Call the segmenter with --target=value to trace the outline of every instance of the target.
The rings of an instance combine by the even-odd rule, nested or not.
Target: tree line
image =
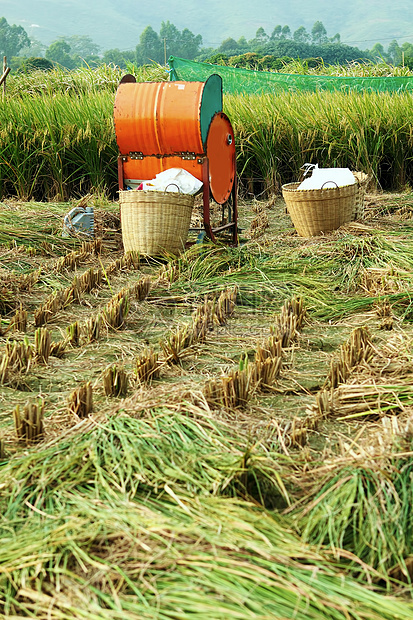
[[[284,62],[294,59],[306,60],[310,63],[343,64],[353,61],[384,61],[394,65],[404,64],[413,69],[413,44],[405,42],[400,47],[396,40],[391,41],[386,50],[381,43],[376,43],[371,50],[363,50],[342,43],[339,33],[329,37],[322,21],[316,21],[309,32],[302,26],[293,32],[288,25],[276,25],[268,35],[262,26],[257,30],[254,38],[249,40],[244,37],[238,39],[226,38],[218,48],[203,47],[201,34],[194,35],[187,27],[181,31],[169,21],[163,22],[158,33],[149,25],[142,32],[134,50],[122,51],[116,48],[103,51],[90,37],[77,35],[58,38],[48,46],[30,38],[22,26],[10,25],[3,16],[0,20],[0,56],[6,56],[12,69],[22,71],[34,69],[50,69],[57,65],[70,70],[86,65],[94,67],[103,64],[114,64],[126,70],[133,65],[140,66],[154,62],[166,66],[168,57],[172,55],[202,62],[210,62],[268,70],[279,70]]]

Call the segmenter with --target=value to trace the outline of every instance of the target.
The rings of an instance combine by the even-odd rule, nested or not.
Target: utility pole
[[[166,54],[166,39],[164,36],[164,61],[165,67],[167,63]]]
[[[7,59],[5,55],[3,58],[3,73],[1,77],[0,78],[0,85],[3,84],[3,99],[5,98],[6,94],[6,80],[7,76],[10,71],[10,67],[7,67]]]
[[[7,70],[7,58],[5,55],[3,58],[3,75],[5,75],[7,76],[6,72]],[[3,85],[3,98],[5,98],[6,94],[6,78],[4,78]]]

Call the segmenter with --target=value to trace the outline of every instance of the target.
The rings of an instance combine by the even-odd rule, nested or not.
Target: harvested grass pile
[[[351,384],[339,386],[334,392],[332,396],[332,413],[338,416],[338,420],[347,420],[365,417],[366,416],[381,416],[387,414],[396,414],[406,410],[406,408],[413,406],[413,388],[409,380],[409,383],[385,384]]]
[[[413,390],[411,386],[411,377],[413,369],[410,355],[407,350],[411,345],[398,338],[387,343],[381,350],[372,344],[368,331],[364,328],[356,328],[351,334],[349,340],[340,347],[339,356],[332,360],[326,383],[327,388],[320,391],[316,396],[316,404],[309,410],[309,419],[322,418],[328,415],[336,415],[338,420],[349,420],[371,416],[375,417],[403,412],[413,404]]]
[[[360,450],[358,461],[340,467],[336,464],[315,486],[316,490],[306,498],[305,507],[298,509],[295,516],[304,541],[331,549],[335,556],[350,564],[354,573],[363,573],[368,565],[373,569],[372,578],[377,583],[396,584],[399,580],[411,584],[413,575],[413,557],[411,509],[413,499],[411,481],[412,471],[411,452],[406,452],[400,457],[393,446],[388,447],[385,454],[377,455],[372,450],[370,458],[367,452],[362,459]],[[411,449],[411,439],[403,446]]]
[[[302,241],[282,230],[274,245],[270,237],[232,249],[203,243],[163,266],[132,255],[107,262],[107,245],[100,255],[75,253],[56,260],[61,251],[41,242],[36,248],[4,250],[1,271],[29,271],[42,256],[43,270],[36,297],[65,281],[87,292],[100,270],[100,286],[76,308],[69,306],[48,330],[68,335],[56,344],[43,326],[33,329],[34,294],[7,295],[2,327],[11,325],[20,301],[28,312],[28,364],[11,363],[2,390],[3,406],[0,422],[0,616],[62,620],[68,618],[218,620],[263,619],[298,620],[402,620],[413,617],[412,603],[403,594],[411,594],[411,429],[395,448],[380,432],[381,426],[408,425],[412,402],[411,379],[412,254],[406,242],[399,256],[394,251],[399,239],[361,226],[317,240]],[[18,442],[12,427],[11,410],[19,402],[20,422],[32,419],[23,412],[28,387],[45,396],[47,411],[38,437],[28,423]],[[328,374],[327,362],[333,350],[331,369],[312,416],[304,410]],[[194,386],[217,373],[207,399]],[[103,316],[110,296],[114,311],[113,330]],[[350,327],[361,323],[369,325],[369,332],[358,327],[340,347]],[[104,396],[126,397],[126,381],[134,393],[119,403]],[[385,317],[393,320],[393,331],[379,330]],[[158,341],[165,343],[170,334],[170,350],[156,350]],[[24,333],[15,333],[15,342],[25,342]],[[400,595],[398,599],[385,595],[392,588]],[[73,394],[78,376],[85,383]],[[67,352],[60,362],[49,357]],[[141,266],[146,275],[130,273]],[[149,303],[138,304],[151,292]],[[150,387],[152,378],[163,379]]]
[[[135,620],[175,617],[178,607],[180,618],[235,620],[242,618],[313,620],[408,620],[413,612],[412,604],[364,587],[307,545],[303,544],[276,513],[269,514],[248,501],[216,494],[232,487],[243,471],[241,455],[228,440],[226,431],[207,420],[158,411],[145,419],[117,418],[86,433],[12,460],[0,473],[1,496],[0,508],[8,527],[2,531],[0,587],[0,611],[5,615],[24,615],[53,620],[64,617],[97,617],[109,620],[128,618]],[[259,458],[256,454],[255,473],[259,480]]]

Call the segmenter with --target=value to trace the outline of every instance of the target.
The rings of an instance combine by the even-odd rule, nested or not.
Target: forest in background
[[[110,63],[128,71],[131,65],[138,66],[154,63],[166,65],[168,57],[172,55],[193,60],[265,70],[278,70],[284,65],[294,59],[307,60],[310,67],[320,63],[328,65],[356,62],[387,62],[395,66],[402,65],[413,68],[413,43],[405,42],[400,45],[396,40],[390,41],[386,48],[380,43],[375,43],[371,49],[364,50],[342,43],[340,33],[329,37],[323,23],[317,20],[309,32],[303,25],[294,31],[287,25],[276,25],[270,34],[261,27],[257,30],[254,38],[249,40],[243,37],[236,40],[230,37],[222,41],[218,48],[204,47],[201,35],[192,33],[188,28],[180,30],[168,20],[162,23],[158,33],[149,25],[141,33],[135,49],[122,51],[117,48],[103,50],[87,35],[62,36],[47,46],[29,36],[23,27],[8,23],[3,16],[0,20],[0,55],[7,57],[8,63],[13,71],[27,71],[33,69],[51,69],[57,66],[70,70],[84,66],[95,67]]]

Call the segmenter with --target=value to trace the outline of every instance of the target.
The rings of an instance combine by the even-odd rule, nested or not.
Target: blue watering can
[[[92,237],[94,236],[94,212],[92,207],[85,207],[76,206],[64,217],[62,237],[65,237],[81,235],[86,235]]]

